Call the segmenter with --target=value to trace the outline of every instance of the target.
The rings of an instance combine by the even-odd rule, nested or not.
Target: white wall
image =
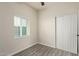
[[[39,43],[42,44],[52,47],[55,47],[55,29],[56,31],[55,26],[55,21],[54,17],[57,16],[62,16],[71,14],[75,13],[76,9],[75,11],[75,7],[65,6],[58,6],[52,7],[52,4],[51,7],[48,8],[44,10],[41,10],[39,13]]]
[[[35,44],[36,44],[37,40],[37,15],[36,11],[28,6],[23,4],[13,3],[0,3],[0,55],[9,55],[16,52],[29,47]],[[16,39],[14,33],[14,28],[13,24],[14,26],[13,21],[14,20],[13,17],[16,16],[22,16],[26,17],[28,21],[28,25],[30,28],[30,35],[29,35],[22,39]]]

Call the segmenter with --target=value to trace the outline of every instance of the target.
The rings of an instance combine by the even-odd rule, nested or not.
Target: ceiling
[[[37,10],[40,10],[45,8],[46,4],[45,2],[45,6],[41,6],[41,3],[39,2],[27,2],[27,4]]]
[[[45,5],[43,6],[42,7],[40,2],[26,2],[26,4],[27,4],[33,8],[37,10],[40,10],[51,7],[58,7],[56,6],[60,7],[71,6],[69,7],[74,6],[76,7],[79,6],[79,2],[45,2]]]

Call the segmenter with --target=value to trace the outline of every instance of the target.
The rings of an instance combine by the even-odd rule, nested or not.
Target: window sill
[[[28,37],[26,36],[22,36],[24,37],[15,37],[15,39],[24,39]]]

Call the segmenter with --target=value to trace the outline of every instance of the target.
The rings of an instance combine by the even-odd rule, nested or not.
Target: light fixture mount
[[[44,6],[46,4],[43,2],[41,2],[41,5]]]

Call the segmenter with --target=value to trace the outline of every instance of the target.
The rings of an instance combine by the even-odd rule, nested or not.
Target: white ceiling
[[[26,2],[26,4],[27,4],[33,8],[37,9],[35,10],[40,10],[50,7],[58,7],[56,6],[60,7],[65,6],[63,7],[67,6],[71,6],[69,7],[74,6],[76,7],[79,6],[79,2],[45,2],[45,6],[41,6],[41,3],[39,2]]]
[[[39,2],[27,2],[27,4],[34,8],[38,10],[44,9],[45,7],[46,6],[41,6],[41,3]]]

